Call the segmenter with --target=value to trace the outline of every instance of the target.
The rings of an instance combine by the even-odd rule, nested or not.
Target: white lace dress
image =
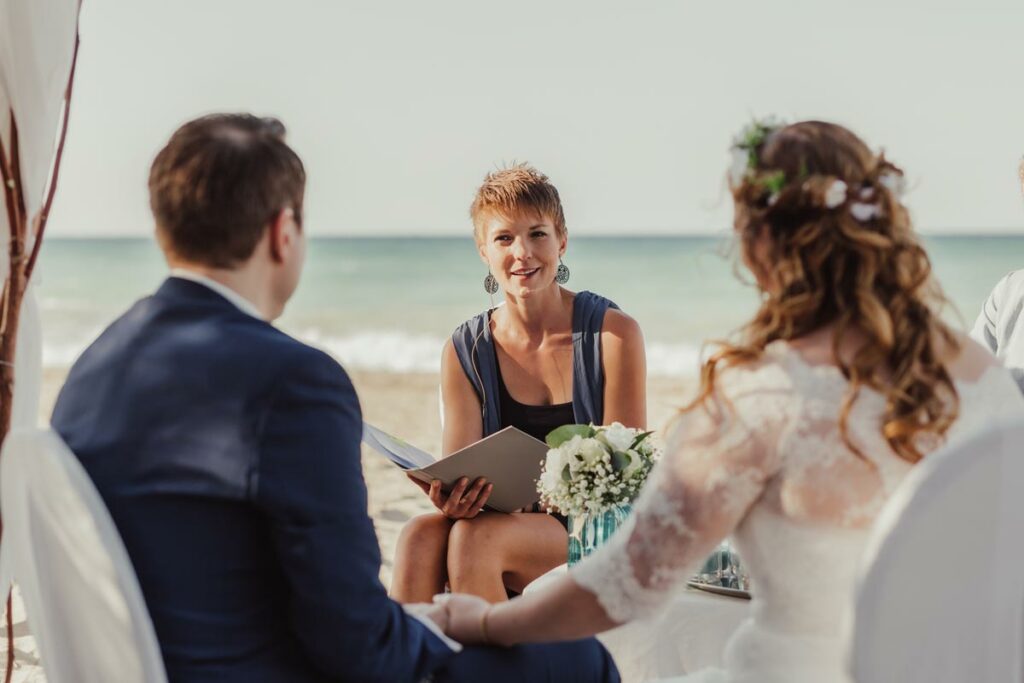
[[[716,417],[701,409],[683,416],[631,517],[607,545],[570,572],[577,584],[594,593],[609,616],[622,623],[658,610],[672,591],[681,589],[720,540],[730,534],[753,583],[752,615],[731,638],[724,653],[724,670],[706,670],[673,680],[682,683],[844,683],[842,631],[852,597],[856,569],[872,520],[911,466],[893,453],[879,432],[884,397],[866,389],[855,402],[848,421],[849,435],[865,457],[860,458],[842,444],[837,417],[849,384],[835,366],[812,366],[785,343],[775,342],[758,363],[726,370],[719,376]],[[1001,417],[1024,416],[1024,399],[1005,369],[992,365],[971,382],[957,382],[961,413],[949,436],[980,428]]]

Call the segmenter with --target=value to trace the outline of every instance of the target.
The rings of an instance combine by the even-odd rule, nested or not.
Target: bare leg
[[[546,514],[528,513],[507,515],[494,513],[482,513],[474,519],[456,521],[449,537],[448,558],[448,578],[452,591],[477,595],[492,602],[499,602],[507,599],[506,587],[519,592],[531,581],[567,560],[567,535],[563,526],[554,518]]]
[[[453,522],[440,513],[431,513],[413,518],[403,527],[397,545],[391,591],[391,598],[403,603],[430,602],[434,595],[443,592],[447,576],[446,560],[449,535]]]

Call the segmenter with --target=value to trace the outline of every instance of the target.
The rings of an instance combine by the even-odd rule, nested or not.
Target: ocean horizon
[[[470,236],[311,237],[305,271],[298,289],[278,325],[288,333],[329,352],[349,369],[394,372],[438,372],[442,343],[459,323],[491,305],[481,285],[486,272]],[[700,350],[705,340],[725,337],[753,314],[759,300],[755,289],[738,278],[729,236],[597,235],[571,238],[565,261],[571,272],[568,289],[594,291],[611,299],[638,321],[645,334],[651,376],[692,376],[697,372]],[[166,265],[152,237],[48,237],[42,246],[36,284],[43,326],[43,363],[48,368],[67,368],[92,340],[135,301],[151,293],[166,276]],[[939,281],[952,305],[944,314],[957,327],[971,327],[990,288],[1007,272],[1024,266],[1024,235],[938,235],[923,237]]]

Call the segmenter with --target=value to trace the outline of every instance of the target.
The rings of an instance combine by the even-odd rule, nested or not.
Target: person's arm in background
[[[971,337],[998,356],[999,352],[998,323],[1001,314],[1006,292],[1010,287],[1015,276],[1020,277],[1018,270],[1007,275],[998,282],[984,303],[981,311],[970,333]]]
[[[348,680],[391,682],[420,680],[452,656],[450,647],[388,597],[379,577],[381,558],[377,537],[367,510],[367,493],[362,473],[360,451],[362,424],[360,405],[352,384],[342,368],[325,354],[309,349],[287,370],[271,402],[261,430],[260,455],[254,486],[256,503],[266,515],[289,592],[289,625],[313,665],[328,675]]]
[[[609,309],[606,313],[601,332],[601,343],[602,361],[605,377],[604,402],[604,424],[618,422],[627,427],[645,429],[647,424],[646,395],[646,362],[644,341],[640,327],[632,318],[616,309]]]

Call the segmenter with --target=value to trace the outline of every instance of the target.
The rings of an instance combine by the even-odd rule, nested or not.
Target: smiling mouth
[[[526,278],[531,276],[538,272],[541,268],[534,268],[530,269],[525,269],[513,271],[511,272],[512,276]]]

